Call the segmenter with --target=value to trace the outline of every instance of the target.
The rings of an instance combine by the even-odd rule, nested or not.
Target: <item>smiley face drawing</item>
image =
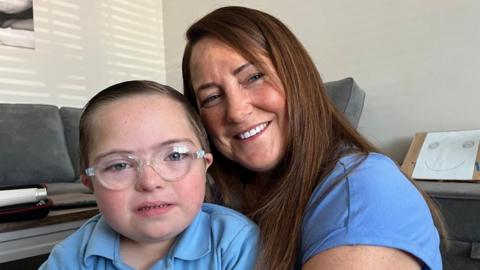
[[[428,133],[423,144],[412,175],[413,178],[422,179],[464,180],[472,179],[474,171],[480,136],[480,131],[460,131],[456,132],[448,132]]]

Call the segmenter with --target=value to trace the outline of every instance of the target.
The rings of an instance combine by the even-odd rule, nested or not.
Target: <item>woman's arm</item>
[[[316,270],[320,269],[325,270],[381,270],[418,270],[422,268],[420,264],[412,255],[396,249],[373,246],[365,246],[359,245],[357,246],[345,246],[329,249],[312,257],[303,265],[302,270]]]

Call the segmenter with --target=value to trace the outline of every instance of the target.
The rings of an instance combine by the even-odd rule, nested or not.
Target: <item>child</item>
[[[39,269],[196,269],[253,269],[256,257],[258,230],[254,224],[241,214],[220,206],[204,203],[206,180],[206,171],[214,159],[210,153],[205,131],[198,116],[181,93],[169,87],[148,81],[129,81],[114,85],[102,91],[92,98],[86,106],[80,121],[80,159],[82,171],[81,181],[94,191],[101,214],[90,219],[76,232],[54,247],[48,259]]]

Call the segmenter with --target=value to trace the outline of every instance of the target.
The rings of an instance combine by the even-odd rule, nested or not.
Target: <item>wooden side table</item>
[[[84,207],[59,210],[52,210],[45,218],[32,220],[2,223],[0,223],[0,263],[11,261],[49,253],[55,244],[56,244],[78,229],[85,221],[99,212],[97,207]]]

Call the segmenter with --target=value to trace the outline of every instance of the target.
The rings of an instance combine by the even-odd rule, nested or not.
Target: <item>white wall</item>
[[[166,82],[162,13],[162,0],[139,0],[135,1],[119,0],[76,1],[72,0],[34,0],[35,49],[0,46],[0,102],[15,103],[37,103],[82,107],[90,97],[100,90],[113,83],[131,79],[147,79]]]
[[[480,0],[439,0],[435,1],[417,0],[377,0],[355,1],[308,0],[304,1],[284,0],[269,1],[265,0],[220,1],[212,0],[193,1],[185,0],[163,1],[164,14],[167,82],[181,90],[181,60],[184,44],[184,32],[191,23],[215,8],[230,4],[259,8],[279,18],[293,30],[312,55],[325,81],[334,80],[350,76],[367,92],[366,104],[359,126],[359,130],[398,161],[402,161],[414,134],[419,131],[436,131],[480,128],[480,105],[480,91],[477,80],[480,76]]]

